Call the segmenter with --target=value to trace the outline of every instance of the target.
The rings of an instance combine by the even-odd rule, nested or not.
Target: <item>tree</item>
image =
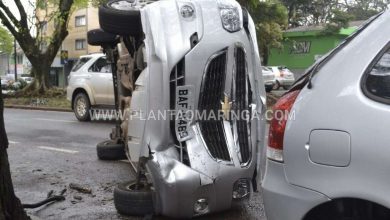
[[[344,11],[338,10],[333,10],[332,12],[333,14],[329,20],[329,22],[325,25],[325,29],[322,32],[322,34],[327,35],[338,33],[339,33],[340,29],[343,28],[347,28],[351,20],[354,19],[354,16]]]
[[[249,10],[252,16],[256,25],[259,49],[263,64],[266,65],[268,64],[268,59],[271,48],[282,48],[283,30],[287,27],[288,21],[287,9],[280,2],[276,1],[263,1],[258,3],[256,7]]]
[[[0,219],[13,220],[13,219],[20,220],[29,219],[24,210],[19,199],[15,195],[12,182],[10,171],[10,166],[9,166],[7,150],[8,145],[8,141],[5,129],[3,111],[4,107],[3,103],[2,94],[0,94]]]
[[[0,26],[0,53],[4,53],[8,54],[12,53],[13,43],[13,38],[12,36],[7,30]]]
[[[32,66],[31,72],[35,79],[27,89],[35,92],[44,93],[48,87],[48,78],[51,65],[63,41],[68,34],[67,26],[72,9],[74,5],[74,1],[81,4],[87,0],[44,0],[28,1],[14,0],[14,2],[17,8],[17,13],[11,11],[9,7],[5,4],[4,0],[0,0],[0,19],[3,25],[8,29],[18,42]],[[45,38],[41,37],[42,31],[46,22],[50,22],[53,21],[55,27],[53,32]],[[29,16],[26,11],[24,4],[30,4],[30,6],[35,8],[35,13],[33,16]],[[37,15],[38,10],[46,10],[46,14],[42,20]],[[45,41],[48,45],[43,48],[42,46]],[[50,5],[55,7],[50,7],[51,11],[47,10]],[[36,30],[36,34],[32,34],[34,29]]]
[[[318,0],[281,0],[283,4],[287,7],[288,11],[288,17],[289,27],[295,27],[305,25],[316,25],[324,23],[329,23],[334,22],[334,17],[347,17],[347,15],[356,20],[365,20],[374,15],[382,11],[386,10],[389,6],[390,0]],[[341,14],[343,11],[344,15]]]

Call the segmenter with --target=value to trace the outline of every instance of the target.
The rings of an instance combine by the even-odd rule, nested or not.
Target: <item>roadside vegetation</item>
[[[4,103],[5,107],[16,106],[25,106],[45,108],[46,107],[52,108],[71,109],[71,104],[66,98],[66,92],[64,89],[56,88],[50,88],[42,95],[35,94],[35,95],[28,94],[24,94],[23,92],[10,95],[5,95],[4,99]]]

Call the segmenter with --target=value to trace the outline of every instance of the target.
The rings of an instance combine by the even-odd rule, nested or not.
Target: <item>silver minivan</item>
[[[367,21],[356,33],[349,37],[335,49],[312,66],[307,72],[274,106],[274,111],[286,112],[285,117],[274,117],[270,124],[266,171],[262,184],[266,214],[269,220],[328,219],[390,219],[390,197],[388,193],[390,181],[389,173],[390,137],[389,133],[390,113],[390,12],[386,12]]]

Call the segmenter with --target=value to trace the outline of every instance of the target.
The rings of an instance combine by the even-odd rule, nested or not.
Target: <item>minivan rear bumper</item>
[[[302,220],[310,210],[320,204],[330,201],[328,197],[320,193],[304,188],[290,184],[286,179],[284,168],[284,164],[276,162],[271,160],[267,160],[267,164],[265,176],[262,183],[263,197],[266,214],[268,220]]]

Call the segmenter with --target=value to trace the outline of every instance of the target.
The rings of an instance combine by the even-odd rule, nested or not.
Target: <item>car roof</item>
[[[82,58],[91,58],[102,57],[106,55],[102,53],[92,53],[94,54],[83,55],[79,57]]]

